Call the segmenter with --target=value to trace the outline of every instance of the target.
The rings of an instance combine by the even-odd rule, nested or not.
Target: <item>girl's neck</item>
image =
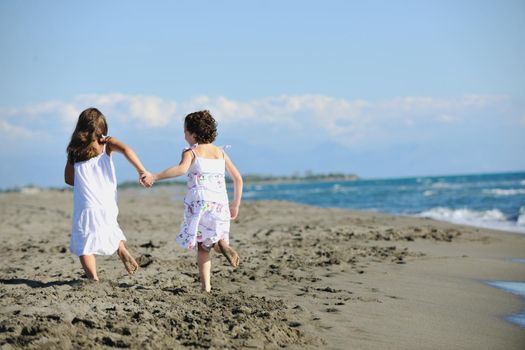
[[[95,140],[91,145],[97,149],[99,149],[99,150],[103,148],[103,144],[101,143],[97,140]]]

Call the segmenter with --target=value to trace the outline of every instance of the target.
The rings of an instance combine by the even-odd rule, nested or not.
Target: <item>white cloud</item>
[[[450,123],[455,123],[457,120],[457,118],[451,115],[447,114],[441,114],[436,117],[436,121],[447,124]]]
[[[398,97],[377,104],[380,108],[394,110],[400,112],[430,112],[443,111],[467,108],[481,108],[507,101],[510,97],[503,95],[466,95],[461,97],[449,98],[420,97],[416,96]]]
[[[12,140],[21,139],[31,139],[37,137],[43,137],[46,135],[40,132],[36,132],[20,126],[14,125],[4,120],[0,120],[0,136],[4,139]]]
[[[199,110],[210,110],[217,119],[222,122],[234,122],[242,120],[251,119],[258,116],[255,108],[257,104],[256,102],[249,102],[235,101],[221,96],[216,98],[212,98],[205,96],[199,96],[181,104],[185,114]]]
[[[85,95],[77,97],[74,104],[83,107],[77,109],[79,110],[91,106],[98,108],[107,116],[115,117],[124,122],[137,122],[140,126],[157,127],[162,127],[168,124],[175,114],[177,110],[177,103],[173,101],[168,101],[156,96],[127,95],[116,93],[105,95]]]
[[[56,101],[50,101],[20,108],[12,108],[0,109],[0,120],[16,119],[28,122],[44,118],[48,118],[51,121],[64,123],[67,130],[71,129],[83,109],[90,107],[97,107],[107,116],[117,119],[122,122],[136,122],[138,126],[155,127],[161,127],[167,125],[174,116],[177,110],[177,103],[173,101],[168,101],[155,96],[126,95],[117,93],[102,95],[81,95],[68,102]]]
[[[273,96],[245,101],[232,100],[222,96],[217,97],[199,96],[186,101],[174,101],[155,96],[129,95],[118,93],[101,95],[94,94],[78,96],[70,101],[52,101],[19,108],[0,109],[0,134],[17,133],[30,137],[32,132],[47,132],[48,123],[63,123],[65,129],[70,130],[82,109],[93,106],[99,108],[110,120],[110,125],[115,122],[126,123],[137,129],[150,128],[158,129],[167,127],[173,122],[180,123],[184,115],[195,110],[209,109],[219,122],[221,128],[234,129],[244,134],[271,138],[276,136],[271,133],[305,134],[332,141],[348,147],[362,144],[395,142],[407,137],[417,137],[439,127],[450,127],[463,121],[479,122],[480,115],[488,115],[487,111],[507,107],[508,97],[497,95],[470,95],[452,98],[441,98],[410,96],[400,97],[379,101],[369,101],[361,99],[351,100],[321,95],[291,95]]]
[[[49,101],[19,108],[12,108],[0,109],[0,119],[14,118],[18,119],[33,120],[40,118],[44,115],[53,115],[54,117],[58,117],[64,121],[68,121],[75,120],[78,115],[77,110],[73,104],[59,101]]]

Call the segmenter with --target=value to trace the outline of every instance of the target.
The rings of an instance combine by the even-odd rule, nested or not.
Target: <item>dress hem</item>
[[[79,255],[70,248],[70,252],[74,255],[78,257],[86,255],[90,255],[109,256],[114,255],[118,250],[120,243],[120,241],[122,241],[126,242],[128,240],[125,238],[119,240],[117,245],[115,249],[111,252],[113,253],[108,253],[97,251],[93,251],[81,252]]]

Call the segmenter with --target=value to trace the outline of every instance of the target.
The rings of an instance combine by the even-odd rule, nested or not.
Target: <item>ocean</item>
[[[347,181],[247,184],[244,189],[243,200],[283,200],[323,207],[347,208],[354,210],[374,211],[397,215],[424,217],[466,225],[525,233],[525,172],[450,176],[436,176],[386,179],[364,179]]]
[[[486,281],[487,284],[500,289],[519,296],[525,299],[525,283],[516,281]],[[510,322],[516,324],[521,327],[525,329],[525,311],[521,311],[521,312],[506,316],[505,319]]]

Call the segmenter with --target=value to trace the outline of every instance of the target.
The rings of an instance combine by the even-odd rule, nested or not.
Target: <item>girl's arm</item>
[[[224,153],[225,159],[226,170],[232,179],[234,187],[234,196],[232,201],[230,204],[230,212],[232,220],[236,218],[238,214],[243,190],[243,181],[242,177],[226,153],[225,155]]]
[[[163,171],[158,173],[152,174],[152,178],[153,182],[169,178],[177,177],[182,175],[186,173],[191,165],[193,157],[192,151],[188,150],[183,152],[179,165],[168,168]]]
[[[74,169],[73,164],[72,164],[68,161],[67,160],[65,167],[64,173],[65,183],[71,186],[74,186]]]
[[[109,154],[114,151],[123,154],[130,163],[137,171],[140,175],[148,173],[142,164],[140,160],[134,151],[128,146],[119,140],[113,137],[111,137],[106,139],[106,142],[107,152]]]

